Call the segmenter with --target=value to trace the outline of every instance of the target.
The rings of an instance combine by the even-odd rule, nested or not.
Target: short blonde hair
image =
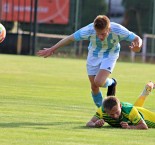
[[[101,30],[110,28],[110,21],[108,17],[104,15],[98,15],[94,20],[94,26],[95,30]]]

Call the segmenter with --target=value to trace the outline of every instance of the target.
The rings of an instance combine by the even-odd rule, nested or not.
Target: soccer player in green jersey
[[[99,108],[98,109],[96,113],[93,117],[86,125],[86,126],[91,127],[102,127],[106,121],[109,125],[110,125],[114,127],[121,127],[127,129],[142,129],[155,128],[155,113],[148,110],[142,107],[146,98],[152,90],[153,89],[155,88],[155,84],[151,82],[150,82],[148,83],[147,83],[142,93],[136,101],[134,105],[130,104],[131,103],[120,102],[119,99],[113,96],[110,96],[106,98],[103,102],[102,106]]]

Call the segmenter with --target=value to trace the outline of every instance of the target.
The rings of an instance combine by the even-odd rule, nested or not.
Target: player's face
[[[96,34],[98,38],[102,41],[104,41],[105,38],[109,35],[110,29],[109,27],[108,29],[98,30],[96,30]]]
[[[117,104],[119,105],[115,105],[111,110],[105,112],[110,116],[110,117],[115,119],[119,119],[119,118],[121,115],[121,104]]]

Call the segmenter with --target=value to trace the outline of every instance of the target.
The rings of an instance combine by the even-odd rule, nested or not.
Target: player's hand
[[[133,41],[129,47],[133,52],[139,52],[141,50],[142,44],[142,39],[140,37],[136,37]]]
[[[102,119],[100,119],[96,121],[95,124],[96,127],[102,127],[104,125],[105,121]]]
[[[130,127],[127,122],[122,121],[120,124],[122,127],[122,128],[126,129],[130,128]]]
[[[134,52],[139,52],[141,48],[140,46],[139,48],[139,43],[137,42],[132,42],[130,46],[128,47]]]
[[[38,56],[44,56],[42,57],[46,58],[54,54],[55,49],[53,48],[44,48],[43,50],[39,50],[37,53]]]

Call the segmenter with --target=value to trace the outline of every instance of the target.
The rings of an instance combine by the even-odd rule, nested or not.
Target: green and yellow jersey
[[[148,110],[142,107],[133,106],[133,105],[129,103],[121,102],[122,107],[121,111],[122,109],[121,116],[120,115],[119,119],[114,119],[107,115],[109,114],[105,113],[104,108],[102,107],[98,108],[98,109],[95,115],[94,116],[100,119],[104,119],[104,121],[108,123],[110,125],[114,127],[121,127],[120,122],[125,121],[123,122],[127,122],[130,125],[136,125],[142,120],[144,120],[148,126],[149,127],[155,128],[155,113]]]

